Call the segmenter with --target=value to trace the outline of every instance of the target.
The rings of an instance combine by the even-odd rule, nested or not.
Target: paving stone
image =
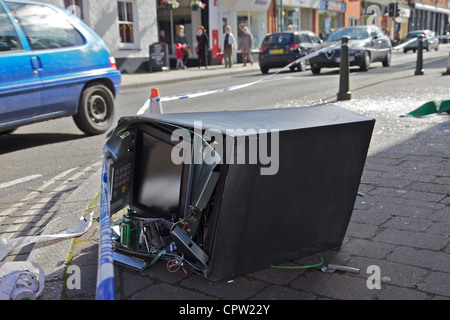
[[[146,276],[144,276],[141,272],[123,269],[118,275],[116,279],[120,280],[121,285],[120,286],[120,291],[122,295],[122,298],[126,299],[132,296],[137,292],[139,292],[145,288],[153,286],[156,282]]]
[[[162,300],[160,299],[169,300],[208,300],[213,299],[201,293],[195,291],[182,288],[178,286],[171,285],[167,283],[162,283],[157,285],[151,285],[135,293],[126,300]]]
[[[384,242],[406,246],[410,246],[414,248],[430,249],[435,250],[439,250],[445,247],[448,243],[450,239],[446,237],[438,235],[434,235],[423,233],[407,231],[392,229],[386,229],[376,236],[373,240],[377,241]]]
[[[450,235],[450,223],[442,222],[435,222],[425,231],[428,233],[432,234],[436,234],[445,236],[449,237]]]
[[[427,218],[431,220],[431,221],[435,221],[450,222],[450,216],[449,207],[447,207],[441,210],[438,210],[434,212]]]
[[[450,273],[438,272],[433,272],[419,287],[419,289],[427,292],[431,292],[431,293],[445,296],[450,298],[450,289],[449,285],[450,281]]]
[[[275,285],[272,285],[264,289],[253,298],[255,300],[314,300],[318,298],[310,293],[304,292],[299,290],[295,290]]]
[[[391,214],[382,212],[378,212],[374,210],[353,210],[352,218],[351,219],[352,221],[374,225],[380,225],[387,221],[391,216]]]
[[[417,219],[406,217],[393,217],[390,219],[382,225],[382,227],[394,229],[421,232],[427,230],[432,224],[432,222],[428,220],[422,219]]]
[[[426,269],[445,272],[449,272],[450,260],[450,254],[445,252],[425,250],[412,248],[408,247],[397,247],[392,254],[387,257],[388,260],[393,261],[407,265],[417,266]]]
[[[243,276],[239,276],[232,279],[212,282],[199,276],[194,275],[185,280],[180,283],[183,287],[189,288],[218,298],[240,300],[249,299],[254,296],[266,286],[263,282],[253,279],[250,280]]]
[[[341,251],[346,253],[350,253],[354,255],[373,258],[377,259],[381,259],[385,257],[395,249],[395,246],[387,243],[379,242],[363,239],[351,239],[342,246]]]
[[[303,269],[284,269],[270,268],[266,268],[261,270],[249,273],[245,276],[257,279],[266,282],[274,284],[283,285],[290,283],[298,277],[298,275],[303,273],[306,271]],[[298,266],[298,264],[291,263],[284,264],[282,265]]]
[[[383,300],[428,300],[432,298],[426,293],[420,291],[416,289],[411,289],[392,286],[388,285],[389,284],[384,284],[378,294],[378,299]]]
[[[373,225],[363,223],[359,223],[351,221],[349,224],[346,235],[353,237],[366,239],[370,239],[374,237],[378,230],[378,227]]]
[[[366,279],[362,277],[358,277],[350,276],[336,272],[334,273],[326,273],[319,271],[312,272],[306,273],[304,277],[300,277],[290,284],[290,287],[315,294],[322,298],[327,298],[345,300],[351,299],[364,300],[374,299],[376,296],[376,292],[367,288]]]

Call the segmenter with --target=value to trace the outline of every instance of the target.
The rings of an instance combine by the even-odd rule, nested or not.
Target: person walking
[[[236,45],[235,37],[234,36],[231,32],[231,27],[226,25],[225,29],[224,50],[225,68],[229,67],[230,68],[232,67],[233,63],[232,52],[233,54],[233,49]]]
[[[183,47],[183,65],[185,66],[187,65],[187,61],[191,54],[190,53],[190,49],[188,40],[184,32],[184,27],[183,25],[179,25],[177,29],[177,33],[175,37],[175,44],[180,43]]]
[[[244,26],[243,30],[243,34],[240,43],[240,47],[242,54],[243,66],[246,66],[247,61],[249,61],[253,66],[253,60],[251,54],[252,46],[253,42],[253,38],[247,26]]]
[[[198,64],[198,68],[200,68],[203,64],[205,67],[206,70],[207,68],[207,55],[209,48],[209,40],[207,35],[204,26],[199,26],[197,36],[196,34],[197,42],[197,46],[196,50],[198,54],[199,59]]]

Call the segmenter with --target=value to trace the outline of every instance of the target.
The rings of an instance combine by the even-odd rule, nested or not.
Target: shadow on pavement
[[[88,135],[82,134],[69,134],[47,133],[39,133],[21,134],[11,133],[13,134],[0,135],[0,155],[5,154],[16,151],[30,148],[39,146],[52,144],[74,140],[82,139],[88,137]]]

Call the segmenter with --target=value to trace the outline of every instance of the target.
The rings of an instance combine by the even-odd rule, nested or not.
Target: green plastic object
[[[443,100],[439,101],[431,101],[424,104],[415,110],[410,112],[405,115],[401,115],[400,117],[406,117],[410,116],[415,117],[419,117],[431,114],[438,113],[444,113],[442,112],[450,113],[450,100]]]

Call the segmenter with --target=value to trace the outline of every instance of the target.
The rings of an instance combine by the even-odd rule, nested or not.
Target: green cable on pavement
[[[300,266],[271,266],[272,268],[283,269],[304,269],[309,268],[320,267],[323,263],[324,260],[321,254],[319,253],[314,254],[318,256],[321,258],[321,262],[317,264],[312,265]]]

